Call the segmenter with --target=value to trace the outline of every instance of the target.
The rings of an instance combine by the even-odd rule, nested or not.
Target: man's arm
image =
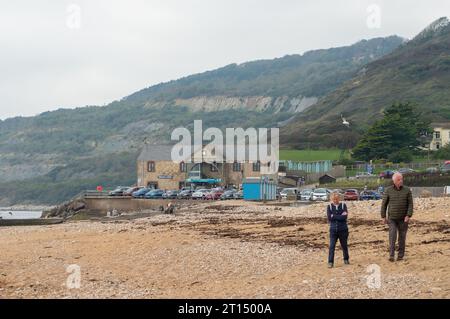
[[[413,213],[413,199],[411,190],[409,190],[408,197],[407,196],[408,202],[408,206],[407,215],[408,217],[412,217]]]
[[[383,198],[381,206],[381,218],[385,219],[386,217],[386,213],[389,202],[389,195],[387,190],[383,195]]]

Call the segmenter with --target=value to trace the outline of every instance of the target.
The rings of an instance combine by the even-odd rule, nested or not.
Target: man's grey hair
[[[403,175],[399,172],[395,172],[392,177],[392,181],[393,180],[398,176],[402,177],[403,179]]]

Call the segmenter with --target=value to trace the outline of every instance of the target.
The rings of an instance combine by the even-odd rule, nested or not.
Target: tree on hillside
[[[430,122],[423,117],[410,103],[399,103],[391,106],[383,111],[384,117],[380,120],[374,123],[372,127],[366,132],[353,150],[353,156],[355,159],[364,160],[386,159],[395,162],[405,161],[406,162],[412,160],[412,154],[421,144],[420,139],[420,135],[432,133],[429,126]]]

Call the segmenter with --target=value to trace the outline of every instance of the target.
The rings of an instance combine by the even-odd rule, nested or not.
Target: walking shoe
[[[344,260],[344,264],[349,265],[350,264],[349,260]]]
[[[389,261],[392,262],[396,261],[395,260],[395,258],[393,257],[389,257]]]
[[[398,256],[397,259],[397,261],[402,261],[403,260],[403,256]]]
[[[328,263],[328,268],[333,268],[334,264],[332,263]]]

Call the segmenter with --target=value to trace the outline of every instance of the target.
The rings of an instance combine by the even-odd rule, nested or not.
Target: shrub
[[[398,151],[391,154],[390,154],[388,158],[389,162],[399,163],[403,162],[405,163],[409,163],[413,161],[413,156],[411,151],[407,149],[402,149]]]

